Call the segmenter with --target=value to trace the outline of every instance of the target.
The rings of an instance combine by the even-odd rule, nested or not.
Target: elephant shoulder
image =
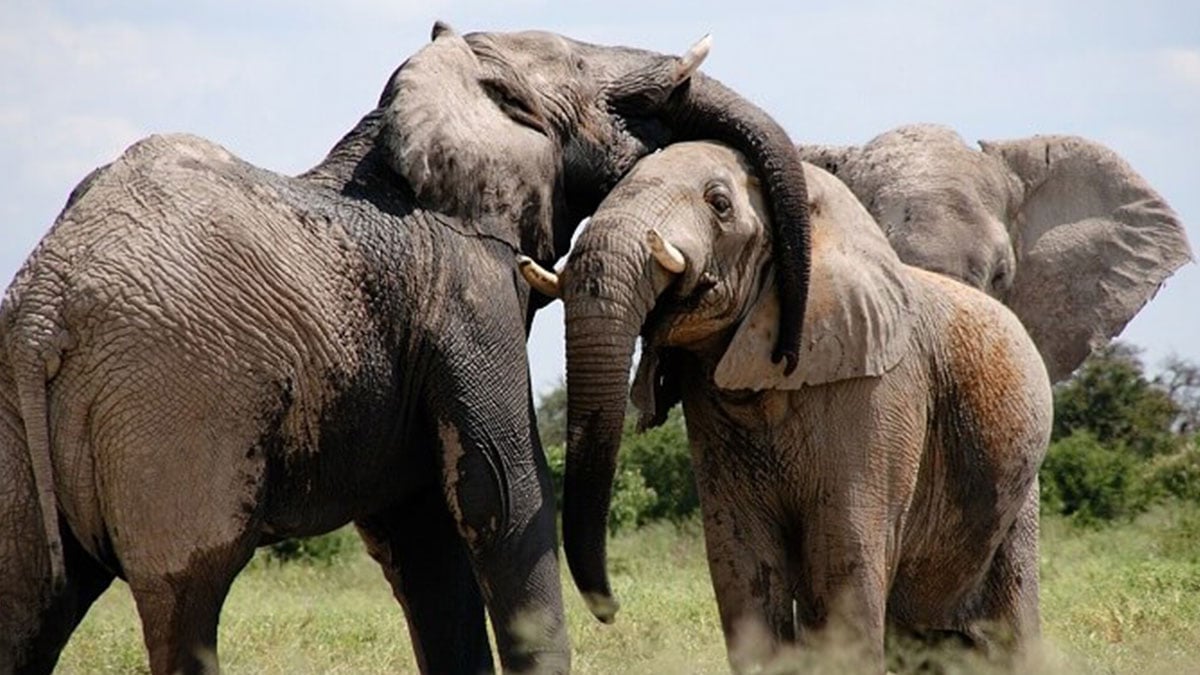
[[[151,135],[136,142],[130,146],[96,178],[101,179],[127,179],[138,177],[143,181],[176,181],[183,173],[193,177],[198,172],[219,174],[249,168],[248,164],[220,145],[198,136],[182,133]]]
[[[140,221],[168,212],[174,206],[200,196],[206,191],[220,194],[222,202],[240,192],[253,192],[251,196],[260,199],[271,197],[258,186],[284,182],[284,177],[252,166],[215,142],[190,134],[177,133],[151,135],[135,142],[113,161],[92,171],[74,188],[56,222],[87,220],[96,216],[112,223],[119,219],[105,217],[116,211]]]

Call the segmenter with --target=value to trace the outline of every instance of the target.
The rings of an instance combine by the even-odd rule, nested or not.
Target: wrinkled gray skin
[[[1064,379],[1094,350],[1108,343],[1153,295],[1168,276],[1192,258],[1183,226],[1164,200],[1119,156],[1097,143],[1071,136],[1042,136],[1002,141],[980,141],[981,152],[971,148],[951,129],[934,125],[911,125],[883,133],[862,146],[801,145],[801,158],[829,170],[848,185],[872,214],[903,262],[954,277],[1001,300],[1017,314],[1039,347],[1052,380]]]
[[[672,137],[736,138],[764,167],[782,157],[798,170],[775,196],[788,223],[803,223],[804,182],[791,140],[761,111],[700,73],[688,81],[679,59],[626,48],[594,46],[539,32],[458,36],[439,23],[432,42],[395,72],[378,103],[317,167],[295,178],[251,167],[212,142],[183,135],[149,137],[78,185],[52,229],[13,281],[0,308],[0,650],[0,671],[48,672],[84,612],[115,576],[127,581],[137,603],[153,673],[216,671],[216,631],[220,607],[232,580],[258,546],[287,537],[320,534],[353,520],[404,608],[422,671],[444,673],[490,671],[493,667],[483,615],[488,609],[505,671],[563,672],[570,666],[556,556],[554,504],[534,423],[524,347],[525,327],[535,305],[513,266],[518,252],[546,261],[564,252],[574,227],[637,158]]]
[[[702,510],[708,559],[733,667],[750,671],[770,660],[782,643],[848,639],[863,651],[866,669],[882,671],[885,625],[921,636],[957,634],[986,652],[1012,654],[1038,634],[1038,469],[1048,442],[1052,414],[1050,385],[1040,356],[1015,316],[999,302],[952,279],[902,264],[870,217],[846,186],[819,168],[807,166],[813,265],[798,370],[789,376],[770,362],[779,299],[771,282],[769,236],[758,184],[736,153],[721,145],[688,142],[643,159],[603,202],[578,240],[559,279],[567,330],[568,446],[565,491],[579,499],[605,501],[611,475],[580,471],[574,458],[599,456],[612,467],[619,445],[627,372],[638,334],[645,338],[633,395],[646,425],[661,421],[670,406],[682,399]],[[652,227],[681,252],[687,266],[678,274],[667,271],[647,249],[646,230]],[[592,598],[596,614],[609,620],[616,603],[610,598]],[[581,524],[564,519],[564,534]]]

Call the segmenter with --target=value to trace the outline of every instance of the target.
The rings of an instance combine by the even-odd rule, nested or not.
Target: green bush
[[[347,552],[356,547],[357,536],[352,528],[346,527],[321,535],[311,537],[288,539],[267,546],[263,554],[267,562],[282,563],[294,563],[314,565],[330,565],[343,557]]]
[[[1120,445],[1111,448],[1099,442],[1090,432],[1077,430],[1066,437],[1051,444],[1039,474],[1042,492],[1041,499],[1043,511],[1069,516],[1075,523],[1092,525],[1134,515],[1143,509],[1147,503],[1145,487],[1141,479],[1138,458]]]
[[[1052,439],[1056,441],[1065,439],[1077,431],[1087,431],[1100,443],[1112,449],[1120,445],[1138,457],[1147,458],[1174,452],[1179,446],[1173,426],[1181,411],[1179,404],[1168,393],[1147,378],[1136,347],[1120,342],[1115,342],[1090,356],[1072,377],[1054,388],[1054,417]]]
[[[659,500],[655,490],[647,485],[642,475],[636,467],[620,466],[615,478],[608,525],[610,533],[634,529],[649,521],[649,509]]]
[[[640,434],[634,432],[632,421],[627,425],[623,435],[614,484],[609,523],[610,531],[633,528],[658,520],[681,522],[698,511],[698,500],[690,460],[690,454],[681,412],[675,408],[663,425]],[[555,492],[556,501],[561,507],[563,478],[565,466],[565,448],[559,444],[546,446],[547,460]]]
[[[1146,468],[1145,483],[1154,496],[1160,498],[1175,498],[1200,504],[1200,449],[1194,442],[1179,452],[1155,458]]]
[[[647,506],[641,522],[666,519],[677,523],[697,513],[699,505],[684,421],[680,407],[675,407],[669,414],[667,419],[662,425],[639,434],[634,431],[632,423],[628,424],[622,442],[621,465],[637,471],[655,495],[655,499]]]

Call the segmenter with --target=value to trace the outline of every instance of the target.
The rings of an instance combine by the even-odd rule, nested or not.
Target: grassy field
[[[1097,531],[1079,530],[1056,518],[1043,521],[1042,608],[1046,647],[1041,670],[1050,673],[1200,673],[1200,508],[1152,511],[1133,523]],[[416,672],[402,617],[380,572],[357,546],[332,565],[275,564],[257,560],[238,579],[226,604],[220,631],[220,654],[225,671],[235,673],[335,673]],[[568,579],[564,579],[576,673],[727,673],[724,649],[698,528],[660,525],[617,537],[611,544],[610,565],[623,610],[614,625],[604,626],[591,619]],[[99,600],[63,654],[60,673],[143,672],[147,669],[137,619],[128,590],[118,582]]]

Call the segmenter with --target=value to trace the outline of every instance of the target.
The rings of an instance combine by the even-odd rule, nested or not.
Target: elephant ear
[[[450,215],[479,220],[499,215],[498,222],[520,222],[522,232],[537,231],[537,249],[548,246],[547,251],[525,249],[532,256],[552,257],[550,229],[554,202],[560,196],[561,150],[535,91],[524,75],[504,62],[501,50],[487,50],[487,56],[478,56],[466,39],[441,23],[435,24],[432,41],[415,54],[396,72],[391,88],[396,91],[386,110],[381,136],[391,166],[409,183],[421,207]]]
[[[677,363],[684,355],[675,349],[648,345],[643,341],[640,359],[630,391],[631,402],[638,411],[637,429],[639,433],[648,429],[660,426],[666,419],[671,408],[680,401],[682,392],[678,375],[680,367]]]
[[[805,164],[812,228],[812,270],[798,366],[790,376],[784,376],[782,365],[771,363],[779,306],[774,283],[769,274],[747,316],[742,321],[714,372],[714,383],[724,389],[794,389],[857,377],[881,375],[895,366],[908,350],[914,312],[908,272],[861,203],[842,182],[822,169]]]
[[[1192,258],[1180,220],[1157,192],[1121,158],[1105,147],[1078,137],[1041,136],[1021,140],[979,143],[984,153],[1002,161],[1023,184],[1025,197],[1017,202],[1011,228],[1018,261],[1016,277],[1005,301],[1026,327],[1043,357],[1052,380],[1065,378],[1094,350],[1107,344],[1155,293],[1169,275]]]

